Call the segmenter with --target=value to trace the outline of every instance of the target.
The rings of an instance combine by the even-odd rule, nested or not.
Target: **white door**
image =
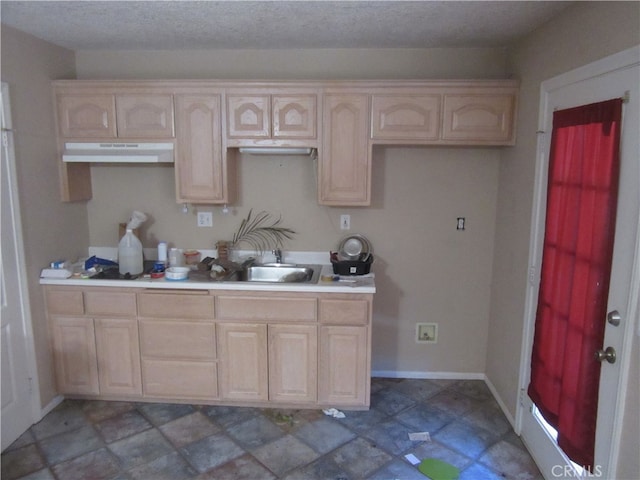
[[[579,475],[542,423],[525,391],[529,383],[530,363],[542,252],[546,203],[546,185],[553,111],[607,100],[629,94],[628,100],[623,107],[621,146],[621,167],[614,250],[608,305],[608,313],[617,310],[622,318],[619,326],[606,323],[604,346],[612,346],[619,356],[614,364],[603,362],[601,371],[593,478],[615,479],[617,451],[619,446],[621,411],[618,403],[626,391],[626,385],[620,381],[629,369],[631,343],[638,306],[633,304],[632,293],[639,288],[640,262],[639,240],[640,190],[640,144],[639,140],[640,82],[640,46],[618,54],[542,83],[540,119],[541,138],[539,142],[533,228],[530,257],[530,285],[527,294],[527,327],[521,372],[521,403],[518,414],[522,438],[546,479],[575,478]]]
[[[34,423],[33,402],[30,385],[36,379],[28,372],[33,371],[29,359],[33,357],[33,349],[29,349],[29,343],[32,339],[27,301],[25,296],[24,257],[21,246],[21,226],[17,193],[13,145],[7,87],[3,82],[2,91],[1,207],[1,239],[2,243],[0,265],[1,329],[0,334],[1,368],[1,445],[2,451],[7,447]]]

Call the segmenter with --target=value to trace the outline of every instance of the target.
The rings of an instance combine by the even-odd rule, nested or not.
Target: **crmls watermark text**
[[[576,470],[573,466],[569,465],[554,465],[551,470],[552,475],[556,478],[602,478],[603,473],[601,465],[596,465],[593,469],[593,471],[589,471],[587,468],[580,469],[581,471]]]

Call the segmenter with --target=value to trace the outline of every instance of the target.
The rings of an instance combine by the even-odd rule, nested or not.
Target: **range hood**
[[[239,150],[240,153],[244,153],[256,155],[311,155],[314,150],[313,148],[301,147],[240,147]]]
[[[65,143],[65,149],[62,156],[63,162],[104,163],[174,163],[174,147],[173,143]]]

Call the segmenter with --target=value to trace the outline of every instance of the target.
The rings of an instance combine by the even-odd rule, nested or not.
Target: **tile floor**
[[[412,453],[419,458],[439,458],[460,468],[460,480],[542,479],[540,472],[505,418],[483,381],[392,379],[373,378],[371,409],[365,412],[344,412],[347,418],[337,419],[325,415],[319,410],[282,410],[191,405],[66,400],[37,424],[33,426],[1,455],[1,476],[3,480],[145,479],[154,480],[206,479],[373,480],[426,478],[405,460],[404,455]],[[430,432],[431,442],[416,442],[408,440],[408,432]]]

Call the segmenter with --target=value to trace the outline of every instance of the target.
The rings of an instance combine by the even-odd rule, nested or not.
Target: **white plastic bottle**
[[[127,228],[125,234],[119,242],[118,253],[119,273],[124,275],[124,274],[128,273],[132,275],[137,275],[143,272],[143,254],[142,245],[140,241],[133,233],[132,229]]]

